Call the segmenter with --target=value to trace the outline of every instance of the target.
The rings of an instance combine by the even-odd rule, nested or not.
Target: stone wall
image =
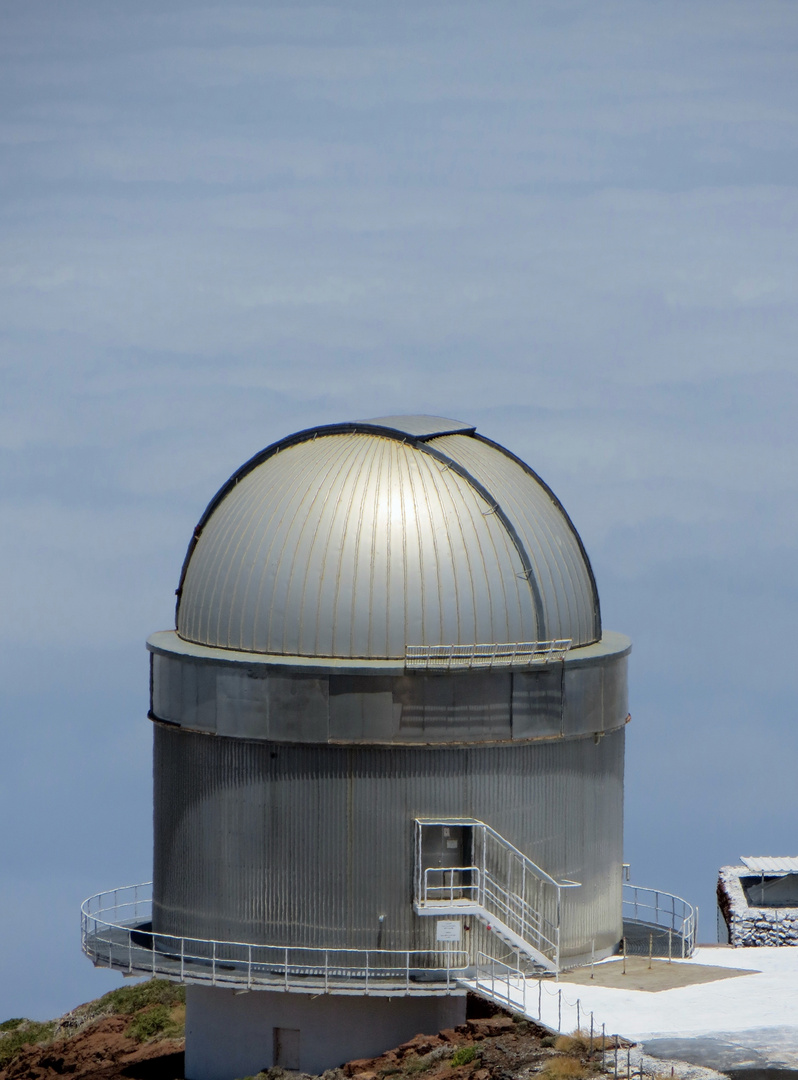
[[[744,866],[727,866],[720,869],[717,891],[719,908],[728,929],[729,943],[733,946],[798,946],[798,907],[778,908],[750,907],[741,883],[741,877],[750,877],[752,872]]]

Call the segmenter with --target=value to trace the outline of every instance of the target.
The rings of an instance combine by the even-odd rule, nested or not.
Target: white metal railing
[[[336,993],[378,994],[428,994],[453,992],[460,980],[472,971],[467,953],[448,942],[436,949],[420,950],[360,949],[271,945],[174,936],[152,930],[152,883],[142,883],[99,893],[83,902],[81,909],[82,950],[97,964],[132,974],[162,976],[176,981],[203,982],[237,988],[277,988],[299,992],[320,991]]]
[[[580,883],[553,878],[488,825],[475,819],[416,819],[416,910],[421,914],[443,909],[469,911],[488,924],[500,924],[539,953],[553,970],[559,970],[560,956],[561,890],[576,886]],[[471,862],[468,866],[448,867],[425,866],[424,835],[428,828],[448,827],[468,828],[471,847]]]
[[[516,967],[483,953],[478,953],[477,976],[466,985],[481,996],[505,1007],[516,1013],[538,1021],[556,1032],[578,1030],[588,1037],[590,1050],[606,1047],[606,1032],[603,1024],[600,1032],[593,1013],[585,1007],[579,998],[573,1002],[564,995],[562,987],[557,983],[548,983],[542,979],[529,979]],[[618,1036],[610,1036],[617,1042]]]
[[[542,665],[562,660],[572,644],[572,639],[557,639],[552,641],[497,643],[434,645],[406,645],[405,666],[407,670],[417,670],[488,669],[496,667],[504,668],[518,666]]]
[[[675,952],[683,958],[692,956],[696,946],[698,911],[684,899],[663,891],[630,884],[624,882],[622,886],[623,890],[623,917],[625,921],[634,921],[661,931],[669,936],[669,943]]]

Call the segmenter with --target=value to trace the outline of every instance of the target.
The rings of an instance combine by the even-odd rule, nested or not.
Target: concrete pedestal
[[[376,1056],[420,1033],[432,1034],[465,1022],[466,999],[464,994],[445,997],[400,997],[392,998],[327,995],[315,996],[267,991],[236,992],[228,989],[188,985],[186,989],[186,1036],[185,1075],[188,1080],[228,1080],[248,1076],[275,1065],[316,1075],[352,1059]]]

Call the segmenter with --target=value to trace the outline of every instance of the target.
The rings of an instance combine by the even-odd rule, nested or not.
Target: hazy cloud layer
[[[795,541],[798,518],[798,244],[798,15],[792,2],[398,4],[109,5],[30,0],[0,12],[0,514],[2,716],[8,752],[1,756],[5,875],[0,902],[14,941],[0,995],[0,1015],[53,1015],[106,987],[76,948],[76,902],[87,893],[150,875],[150,797],[145,635],[171,623],[178,572],[193,526],[215,489],[253,452],[290,431],[320,422],[415,410],[465,418],[527,459],[561,497],[583,536],[597,574],[606,624],[634,637],[627,793],[627,852],[637,881],[678,891],[702,905],[703,938],[713,937],[716,867],[743,854],[794,854],[794,700],[791,651],[798,600]]]

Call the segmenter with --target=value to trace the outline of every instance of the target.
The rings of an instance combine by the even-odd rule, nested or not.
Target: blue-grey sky
[[[558,493],[582,535],[597,574],[605,624],[633,637],[626,799],[626,854],[635,878],[700,903],[703,940],[714,939],[716,869],[743,854],[798,854],[794,651],[798,616],[798,363],[798,8],[793,1],[478,2],[183,3],[8,0],[0,6],[0,506],[2,754],[0,758],[0,1015],[53,1016],[117,983],[117,976],[95,972],[79,952],[78,903],[91,892],[150,878],[151,781],[146,635],[173,624],[174,590],[190,532],[213,491],[253,452],[295,429],[342,419],[417,411],[467,419],[526,459]]]

